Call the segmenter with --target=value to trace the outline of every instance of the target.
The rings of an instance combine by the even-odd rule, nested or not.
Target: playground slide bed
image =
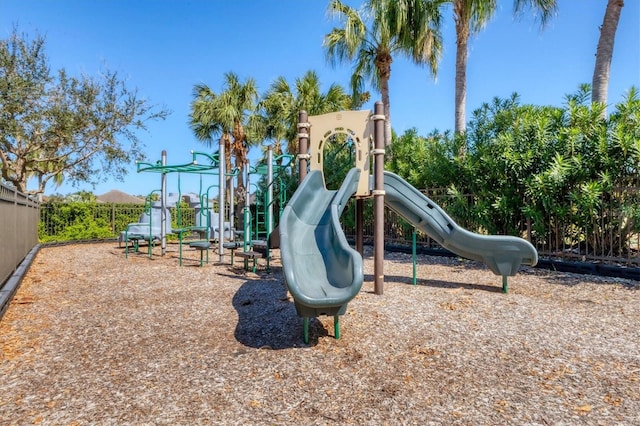
[[[341,339],[333,339],[333,317],[312,320],[310,345],[301,343],[302,325],[284,285],[277,250],[267,274],[262,260],[256,273],[244,271],[242,258],[233,265],[199,265],[199,253],[188,249],[184,267],[178,267],[177,246],[170,243],[166,257],[135,254],[126,259],[116,242],[41,248],[0,323],[0,424],[183,424],[342,424],[365,425],[394,424],[640,424],[640,281],[528,268],[509,280],[509,294],[501,293],[501,280],[481,265],[445,257],[418,256],[417,285],[412,284],[411,254],[388,252],[384,263],[386,279],[383,296],[374,294],[372,255],[365,253],[365,285],[341,320]]]

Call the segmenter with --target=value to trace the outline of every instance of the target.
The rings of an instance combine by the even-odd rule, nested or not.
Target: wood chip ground
[[[242,258],[233,266],[215,263],[199,267],[199,252],[188,250],[189,260],[179,268],[176,245],[169,245],[167,256],[125,255],[115,242],[42,248],[0,324],[0,425],[94,425],[150,424],[169,425],[226,424],[366,425],[429,424],[494,425],[519,424],[640,425],[640,282],[526,268],[510,279],[508,295],[501,292],[501,279],[476,263],[453,259],[418,256],[417,285],[412,285],[411,255],[386,253],[384,295],[373,295],[373,261],[370,251],[365,256],[365,284],[341,320],[341,339],[333,339],[333,317],[312,320],[310,345],[302,344],[302,323],[287,292],[276,250],[270,274],[261,259],[257,273],[244,271]]]

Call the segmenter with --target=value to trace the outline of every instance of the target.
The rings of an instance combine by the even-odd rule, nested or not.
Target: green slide
[[[323,315],[334,315],[336,338],[339,337],[338,315],[345,314],[348,303],[358,294],[364,279],[362,258],[359,253],[350,247],[343,232],[339,219],[348,201],[357,189],[360,170],[354,167],[347,175],[340,190],[326,190],[322,171],[311,171],[303,181],[285,208],[280,221],[280,247],[284,274],[288,289],[293,297],[298,315],[304,318],[304,339],[308,343],[308,318]]]
[[[529,242],[519,237],[509,236],[482,235],[465,230],[458,225],[435,203],[399,176],[389,172],[384,172],[385,204],[423,232],[427,234],[445,248],[462,257],[483,262],[489,267],[494,274],[503,276],[503,280],[516,274],[521,264],[534,266],[538,259],[537,251]],[[504,281],[504,291],[506,291],[506,281]]]

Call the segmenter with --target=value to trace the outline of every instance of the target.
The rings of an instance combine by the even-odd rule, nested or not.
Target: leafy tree
[[[442,49],[442,40],[440,32],[441,13],[440,8],[441,0],[367,0],[361,13],[338,0],[332,0],[329,5],[329,12],[340,20],[342,26],[334,29],[325,36],[324,43],[329,61],[334,65],[340,62],[355,62],[351,82],[354,99],[363,91],[365,80],[369,79],[374,87],[380,90],[386,116],[385,139],[386,146],[391,144],[391,123],[389,85],[393,57],[397,55],[406,56],[416,64],[429,66],[431,73],[435,76]]]
[[[79,191],[68,195],[66,198],[67,201],[78,202],[90,202],[95,203],[97,198],[92,192],[88,191]]]
[[[475,112],[467,134],[472,145],[468,155],[463,161],[465,178],[458,180],[466,184],[465,190],[476,195],[475,211],[480,225],[492,233],[517,233],[527,227],[525,221],[531,221],[531,238],[553,250],[562,250],[567,246],[593,253],[616,255],[627,249],[627,238],[640,228],[637,187],[640,170],[640,140],[637,128],[640,109],[640,100],[636,89],[632,88],[608,120],[602,116],[603,105],[589,103],[590,86],[585,84],[575,93],[568,96],[563,107],[543,107],[519,104],[515,96],[507,100],[496,100]]]
[[[486,103],[474,112],[466,136],[469,152],[460,156],[459,160],[463,165],[463,177],[450,188],[456,195],[460,188],[467,193],[474,194],[475,212],[472,216],[477,225],[491,233],[504,234],[516,234],[525,227],[522,207],[526,200],[529,180],[542,171],[544,166],[552,159],[555,151],[554,136],[561,124],[558,108],[520,105],[517,94],[513,94],[510,98],[504,99],[495,98],[491,103]]]
[[[83,182],[94,184],[105,180],[109,175],[121,180],[127,171],[125,166],[135,160],[143,159],[142,144],[137,135],[137,131],[146,129],[146,121],[165,117],[169,113],[164,110],[157,111],[138,95],[136,90],[129,89],[115,72],[105,71],[97,78],[87,76],[73,77],[62,68],[56,73],[51,72],[45,50],[45,40],[41,35],[32,40],[15,30],[6,40],[0,40],[0,173],[3,180],[12,184],[21,192],[42,195],[48,183],[60,184],[64,180],[77,184]],[[32,178],[37,182],[37,188],[30,191],[27,187]]]
[[[455,159],[456,151],[456,140],[447,132],[443,134],[435,130],[425,137],[419,136],[416,129],[407,129],[403,135],[394,138],[390,150],[390,154],[384,168],[400,175],[416,188],[426,189],[445,188],[459,176],[459,167]]]
[[[465,132],[466,126],[466,75],[468,52],[468,41],[470,36],[482,30],[492,17],[497,7],[497,0],[448,0],[452,3],[456,34],[456,61],[455,84],[455,133]],[[527,6],[540,13],[541,25],[545,24],[555,12],[557,0],[514,0],[514,10],[516,14],[522,12]]]
[[[610,66],[613,54],[615,36],[622,8],[624,5],[624,0],[608,0],[602,25],[600,28],[600,35],[596,52],[596,59],[592,82],[592,92],[591,96],[592,102],[598,102],[604,104],[605,108],[602,113],[606,115],[606,107],[608,92],[608,87],[610,72]]]
[[[640,97],[633,86],[608,118],[602,116],[603,104],[590,104],[590,85],[582,85],[578,91],[566,97],[566,103],[562,107],[526,105],[520,103],[517,94],[505,99],[495,98],[474,111],[465,135],[433,132],[429,137],[420,137],[413,129],[396,139],[391,146],[392,156],[386,167],[403,176],[418,188],[448,187],[446,197],[438,196],[437,200],[454,218],[472,229],[497,234],[527,235],[535,243],[550,251],[572,250],[604,256],[628,255],[630,237],[640,231],[640,195],[637,189],[640,184]],[[458,148],[464,143],[469,145],[468,153],[461,154]]]

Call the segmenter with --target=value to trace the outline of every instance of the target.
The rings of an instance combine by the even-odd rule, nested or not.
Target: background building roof
[[[140,198],[123,192],[118,190],[112,190],[108,192],[97,196],[96,199],[98,202],[109,203],[136,204],[144,204],[144,200]]]

